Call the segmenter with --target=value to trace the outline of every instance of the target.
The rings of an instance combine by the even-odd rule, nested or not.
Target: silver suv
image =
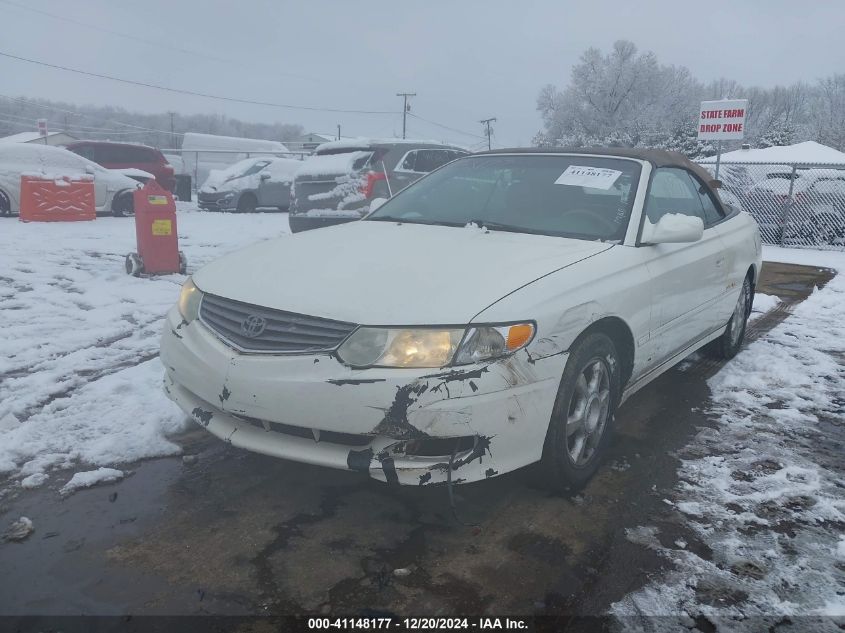
[[[370,202],[377,198],[387,198],[437,168],[469,153],[464,149],[432,142],[397,139],[350,139],[326,143],[318,147],[314,155],[304,162],[296,174],[292,188],[289,220],[291,231],[296,232],[357,220],[369,211]]]

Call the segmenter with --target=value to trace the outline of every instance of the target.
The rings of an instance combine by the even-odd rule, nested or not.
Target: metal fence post
[[[785,230],[787,226],[790,211],[793,204],[793,197],[795,178],[796,180],[797,165],[793,164],[790,176],[789,190],[787,198],[784,203],[783,217],[782,217],[780,241],[781,245],[784,245],[784,240]]]

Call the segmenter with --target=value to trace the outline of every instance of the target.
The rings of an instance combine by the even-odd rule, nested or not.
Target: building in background
[[[326,142],[338,140],[337,135],[331,135],[311,132],[303,135],[290,142],[291,146],[297,149],[308,152],[313,152],[316,148],[318,146]]]
[[[21,143],[35,143],[46,144],[52,146],[63,146],[78,139],[65,132],[49,132],[46,137],[41,136],[39,132],[35,131],[33,132],[23,132],[0,138],[0,143],[10,142]]]

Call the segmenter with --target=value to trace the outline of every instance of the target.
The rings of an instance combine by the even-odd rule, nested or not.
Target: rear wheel
[[[744,281],[734,310],[725,332],[704,349],[711,357],[725,360],[733,358],[739,351],[744,341],[748,317],[750,313],[753,300],[753,288],[750,278],[746,277]]]
[[[239,198],[237,206],[237,213],[250,213],[255,212],[257,205],[257,199],[251,194],[244,194]]]
[[[112,202],[112,214],[116,217],[122,217],[134,215],[134,197],[132,192],[124,192],[116,195]]]
[[[125,267],[126,273],[137,277],[143,272],[143,263],[139,255],[135,252],[127,254],[125,261]]]
[[[610,440],[615,410],[618,403],[621,387],[620,364],[616,347],[607,335],[597,332],[586,336],[572,348],[559,388],[544,446],[541,467],[544,479],[543,484],[557,490],[576,490],[584,486],[598,469]]]
[[[0,216],[7,216],[11,215],[11,205],[9,197],[2,191],[0,191]]]

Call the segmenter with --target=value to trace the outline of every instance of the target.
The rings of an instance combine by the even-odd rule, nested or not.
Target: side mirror
[[[717,179],[712,179],[710,182],[711,187],[715,189],[723,188],[723,184],[721,180]]]
[[[646,218],[643,229],[642,242],[646,244],[689,243],[698,241],[703,237],[704,224],[701,218],[675,213],[671,213],[663,216],[658,220],[657,224],[653,224]]]
[[[375,198],[370,202],[369,211],[371,212],[375,211],[385,203],[388,200],[384,198]]]
[[[88,174],[93,175],[95,174],[95,172],[94,168],[89,165],[86,165],[84,168],[84,172]]]
[[[260,174],[260,180],[265,181],[265,180],[269,180],[271,176],[269,173],[264,173]]]

